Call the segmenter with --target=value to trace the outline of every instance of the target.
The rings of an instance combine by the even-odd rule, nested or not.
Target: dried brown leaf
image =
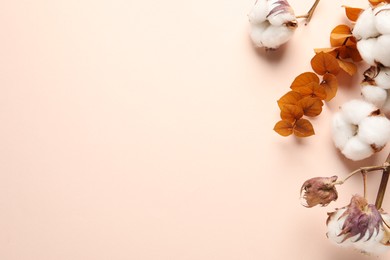
[[[298,87],[294,87],[294,91],[298,92],[304,97],[308,96],[312,97],[316,97],[322,100],[324,100],[326,97],[326,93],[324,89],[320,84],[315,82],[312,82],[305,85],[306,86]]]
[[[277,132],[280,135],[284,136],[288,136],[292,134],[293,132],[293,127],[292,123],[289,122],[284,120],[280,120],[282,121],[277,122],[274,127],[273,130]]]
[[[296,77],[289,88],[293,89],[293,90],[300,87],[303,87],[310,83],[318,83],[318,85],[320,81],[318,76],[315,73],[311,72],[304,72]]]
[[[282,109],[282,106],[288,104],[292,105],[296,105],[298,101],[302,98],[302,95],[300,93],[293,91],[289,91],[289,92],[282,96],[277,102],[280,109]]]
[[[321,86],[323,86],[325,90],[326,94],[326,96],[325,101],[329,101],[334,98],[337,92],[338,87],[338,83],[337,78],[335,75],[331,74],[325,74],[323,77],[323,81],[321,82]]]
[[[322,112],[322,108],[323,104],[321,100],[317,98],[309,97],[305,97],[299,101],[299,104],[302,108],[303,112],[305,116],[313,117],[317,116]]]
[[[381,3],[385,3],[388,1],[380,0],[368,0],[372,6],[375,6]]]
[[[345,8],[345,12],[348,19],[353,22],[356,22],[362,11],[364,11],[364,9],[352,7],[346,6],[342,6]]]
[[[357,71],[357,67],[355,63],[339,59],[337,59],[337,61],[339,64],[340,68],[351,76],[353,76]]]
[[[336,59],[333,55],[327,53],[321,52],[319,53],[318,53],[313,57],[311,61],[311,65],[313,69],[317,74],[322,75],[329,73],[336,75],[340,71],[340,67]]]
[[[293,130],[294,135],[298,137],[307,137],[315,134],[313,127],[309,120],[305,119],[298,119],[294,125]]]
[[[342,24],[337,26],[332,30],[332,31],[330,35],[330,42],[332,47],[342,46],[342,45],[346,43],[347,39],[352,36],[352,32],[350,27],[348,25],[344,25]]]
[[[302,108],[298,105],[293,105],[287,104],[282,106],[280,115],[283,120],[293,123],[297,120],[301,118],[303,116],[303,112]]]
[[[314,49],[315,53],[319,53],[322,52],[326,53],[330,53],[330,54],[335,52],[335,50],[336,50],[340,47],[331,47],[329,48],[316,48]]]

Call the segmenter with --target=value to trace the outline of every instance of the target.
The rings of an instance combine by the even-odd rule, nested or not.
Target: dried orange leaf
[[[336,59],[333,55],[327,53],[321,52],[319,53],[318,53],[313,57],[311,61],[311,65],[314,71],[318,74],[323,75],[327,73],[330,73],[335,75],[339,72],[340,68],[340,67]]]
[[[331,53],[338,49],[340,47],[333,47],[329,48],[316,48],[314,49],[315,53],[319,53],[322,52],[327,53]]]
[[[282,109],[282,106],[288,104],[292,105],[296,105],[297,103],[302,97],[300,93],[293,91],[289,91],[289,92],[282,96],[277,102],[280,109]]]
[[[311,96],[314,97],[316,97],[320,99],[321,100],[325,100],[326,98],[326,92],[323,86],[322,86],[318,84],[317,84],[313,86],[313,92]]]
[[[306,86],[298,87],[294,87],[294,91],[298,92],[304,97],[308,96],[312,97],[316,97],[322,100],[326,98],[326,93],[324,89],[320,84],[315,82],[312,82],[305,85]]]
[[[300,119],[303,115],[303,111],[301,107],[297,105],[293,105],[287,104],[282,106],[280,115],[283,120],[293,123],[298,119]]]
[[[284,120],[280,120],[282,121],[277,122],[274,127],[273,130],[277,132],[279,134],[283,136],[288,136],[292,134],[293,132],[293,127],[292,123],[289,122]]]
[[[323,77],[323,81],[321,82],[321,86],[323,86],[325,90],[326,94],[326,96],[325,101],[329,101],[334,98],[337,92],[338,87],[338,83],[337,78],[335,75],[331,74],[325,74]]]
[[[353,22],[356,22],[362,11],[364,11],[364,9],[352,7],[347,6],[343,6],[345,9],[346,15],[349,20]]]
[[[290,88],[294,90],[295,89],[301,87],[303,87],[310,83],[314,82],[319,84],[319,78],[315,73],[311,72],[306,72],[297,76],[294,80]]]
[[[375,6],[381,3],[386,3],[386,1],[382,0],[369,0],[370,4],[373,6]]]
[[[305,97],[299,101],[299,104],[302,108],[304,115],[311,117],[313,117],[317,116],[322,112],[322,108],[323,104],[321,100],[317,98],[307,97]]]
[[[343,70],[351,76],[353,76],[357,71],[357,67],[355,63],[342,60],[338,59],[337,60],[341,69]]]
[[[346,42],[348,38],[352,36],[351,28],[349,26],[345,25],[337,25],[332,31],[330,35],[330,42],[332,47],[342,46]]]
[[[305,119],[298,119],[294,125],[293,130],[295,136],[300,137],[307,137],[315,134],[313,127],[309,120]]]

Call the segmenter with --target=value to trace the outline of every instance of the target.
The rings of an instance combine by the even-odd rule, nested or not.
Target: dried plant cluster
[[[390,154],[385,163],[380,166],[374,166],[361,168],[353,172],[340,182],[337,176],[327,177],[318,177],[312,178],[304,182],[301,188],[301,195],[302,205],[310,208],[317,205],[326,206],[333,201],[337,201],[338,193],[336,189],[336,185],[342,185],[351,177],[356,174],[361,173],[363,177],[364,196],[357,194],[352,196],[350,204],[346,206],[329,213],[326,223],[327,227],[327,238],[337,245],[344,247],[352,247],[366,254],[379,255],[387,252],[390,248],[390,215],[382,209],[382,204],[390,171]],[[376,171],[382,171],[383,173],[381,184],[378,191],[377,199],[375,204],[370,204],[367,199],[367,173]]]
[[[334,114],[332,121],[332,137],[335,145],[346,158],[353,160],[362,160],[382,150],[390,140],[390,0],[369,0],[369,7],[365,9],[344,6],[346,15],[351,24],[340,24],[330,32],[330,47],[313,49],[315,53],[310,63],[313,71],[303,72],[294,79],[290,86],[290,90],[277,101],[280,111],[281,120],[276,123],[274,129],[279,135],[286,136],[307,137],[315,134],[310,118],[320,115],[324,104],[335,97],[339,86],[337,77],[341,74],[352,76],[357,73],[357,63],[363,61],[368,67],[362,76],[361,88],[361,99],[353,99],[340,106],[340,110]],[[301,188],[302,204],[309,208],[319,205],[325,206],[338,199],[337,185],[342,185],[350,178],[360,173],[363,178],[363,195],[357,194],[353,195],[349,204],[328,214],[327,225],[327,237],[337,245],[354,248],[364,253],[378,255],[388,251],[390,247],[390,215],[383,210],[382,204],[390,174],[390,153],[383,165],[363,167],[351,173],[341,181],[338,176],[312,178],[304,182]],[[270,50],[275,50],[290,39],[298,24],[295,19],[302,18],[310,19],[319,0],[317,0],[306,15],[296,16],[286,0],[258,0],[249,16],[252,28],[251,38],[255,45]],[[382,172],[382,178],[378,190],[375,204],[368,202],[367,179],[370,172]],[[272,41],[267,37],[273,37]]]
[[[288,136],[292,134],[298,137],[307,137],[315,134],[313,127],[309,120],[302,118],[303,116],[312,117],[318,116],[322,111],[323,102],[332,100],[336,95],[338,88],[338,83],[337,76],[341,70],[352,76],[357,72],[357,66],[355,63],[361,61],[362,59],[357,48],[357,42],[355,38],[352,34],[352,30],[350,26],[342,24],[335,27],[330,34],[330,41],[331,47],[314,49],[315,54],[311,61],[311,66],[314,72],[305,72],[296,77],[290,87],[292,91],[288,92],[278,100],[278,104],[281,111],[281,120],[275,124],[274,130],[279,134],[283,136]],[[346,12],[349,17],[357,19],[356,8],[346,7]]]

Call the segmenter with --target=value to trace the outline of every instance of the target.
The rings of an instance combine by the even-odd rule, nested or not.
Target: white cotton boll
[[[385,5],[381,5],[374,9],[374,15],[375,19],[374,20],[375,26],[379,33],[384,34],[390,34],[390,5],[386,4]]]
[[[375,61],[380,63],[386,67],[390,67],[390,35],[382,35],[377,38],[377,40],[373,53],[374,59]]]
[[[293,34],[293,30],[292,30],[285,26],[277,26],[271,25],[267,27],[267,28],[264,32],[262,38],[262,42],[265,47],[273,49],[277,49],[278,47],[286,42],[291,38]]]
[[[344,236],[339,236],[339,235],[342,231],[342,227],[344,223],[347,216],[345,216],[342,218],[340,218],[341,216],[347,209],[339,209],[332,215],[327,224],[327,236],[330,241],[338,245],[339,246],[344,247],[351,246],[351,242],[350,241],[346,241],[342,242]]]
[[[373,37],[375,37],[379,35],[379,33],[375,27],[374,16],[372,8],[368,8],[362,12],[359,17],[353,29],[353,34],[358,40],[363,39],[367,39]]]
[[[249,20],[251,24],[259,24],[265,21],[266,21],[266,16],[267,16],[269,12],[268,7],[268,1],[266,0],[257,0],[253,8],[248,15]]]
[[[370,65],[374,66],[375,64],[376,66],[374,54],[374,50],[376,47],[377,39],[375,38],[370,38],[368,39],[363,39],[357,42],[357,48],[363,60]]]
[[[375,86],[367,85],[363,87],[362,86],[361,92],[364,99],[365,100],[375,105],[376,107],[381,108],[384,104],[386,102],[387,96],[387,92],[385,89]]]
[[[375,145],[375,147],[380,148],[386,145],[390,138],[390,121],[386,117],[382,116],[371,116],[362,120],[359,125],[358,136],[361,140],[368,144]]]
[[[288,13],[276,13],[274,14],[273,14],[268,17],[268,21],[273,25],[277,26],[281,26],[289,22],[293,22],[296,21],[296,18],[294,14]]]
[[[388,67],[380,67],[380,70],[378,74],[374,79],[377,86],[382,88],[385,89],[390,89],[390,68]]]
[[[373,112],[377,110],[377,108],[372,104],[366,101],[362,100],[354,99],[342,105],[341,110],[342,113],[346,121],[355,125],[358,125],[362,120],[368,116]]]
[[[364,159],[369,157],[374,154],[374,152],[371,146],[367,143],[361,140],[358,136],[353,136],[355,137],[350,138],[341,151],[343,155],[349,159],[353,160],[355,161]]]
[[[262,42],[264,30],[265,31],[269,25],[268,21],[263,23],[254,25],[252,25],[250,36],[252,40],[253,43],[258,47],[262,47],[264,46]]]
[[[343,149],[348,140],[356,134],[357,127],[347,122],[343,116],[342,113],[338,112],[333,116],[332,125],[332,135],[335,146],[340,149]]]

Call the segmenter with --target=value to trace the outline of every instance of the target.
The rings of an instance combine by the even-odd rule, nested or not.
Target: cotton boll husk
[[[358,136],[353,136],[355,137],[350,138],[341,151],[344,156],[349,159],[356,161],[364,159],[369,157],[374,154],[374,152],[371,146],[367,143],[361,140]]]
[[[386,4],[385,5],[381,5],[375,8],[373,12],[374,14],[375,19],[374,20],[375,26],[379,33],[384,34],[390,34],[390,5]]]
[[[376,255],[380,255],[386,252],[390,247],[380,243],[384,236],[384,230],[382,226],[380,226],[379,230],[374,230],[370,239],[370,233],[366,231],[366,232],[361,240],[355,241],[359,238],[360,234],[359,234],[347,239],[343,243],[342,241],[346,235],[340,235],[342,232],[342,228],[347,217],[348,216],[341,217],[343,213],[347,210],[346,208],[340,209],[333,213],[329,220],[327,224],[327,237],[334,243],[339,246],[344,247],[353,247],[358,250],[366,253]],[[389,215],[385,214],[381,214],[383,220],[388,223]]]
[[[357,125],[365,118],[371,114],[373,112],[377,110],[377,108],[372,104],[366,101],[362,100],[354,99],[342,105],[341,110],[342,113],[346,121],[352,124]]]
[[[387,97],[386,101],[382,107],[381,110],[386,116],[390,117],[390,90],[387,90],[387,94],[388,98]]]
[[[373,52],[374,60],[378,62],[387,67],[390,67],[390,35],[382,35],[377,38],[377,41],[374,49]]]
[[[355,135],[357,128],[357,126],[355,126],[347,122],[344,117],[342,113],[338,112],[333,116],[332,123],[332,135],[335,146],[340,149],[343,149],[348,140]]]
[[[380,70],[378,74],[374,79],[377,86],[382,88],[385,89],[390,89],[390,68],[388,67],[380,67]]]
[[[376,47],[377,39],[375,38],[370,38],[368,39],[363,39],[357,42],[357,48],[363,60],[370,65],[374,66],[375,64],[376,66],[374,54],[374,50]]]
[[[386,145],[390,138],[390,121],[386,117],[382,116],[371,116],[362,120],[359,126],[358,137],[363,141],[369,144],[373,144],[376,147],[380,148]]]
[[[266,0],[257,0],[253,8],[248,15],[248,16],[250,23],[255,24],[259,24],[265,21],[266,21],[266,16],[267,16],[269,12],[268,7],[268,1]]]
[[[387,98],[387,91],[384,89],[377,86],[376,86],[367,85],[362,87],[361,92],[364,99],[365,100],[375,105],[376,107],[381,108],[384,104]]]
[[[288,13],[276,13],[274,14],[273,14],[268,17],[268,21],[273,25],[277,26],[281,26],[284,24],[292,21],[296,21],[296,18],[294,14]]]
[[[353,34],[358,40],[363,39],[367,39],[373,37],[375,37],[379,35],[379,33],[375,26],[374,17],[373,11],[372,8],[368,8],[362,12],[359,17],[353,29]]]
[[[275,49],[279,47],[281,45],[286,42],[291,38],[293,34],[293,30],[285,26],[277,26],[271,25],[267,27],[267,28],[264,32],[262,38],[262,42],[265,47]]]
[[[371,238],[368,240],[369,236],[369,232],[366,232],[364,236],[361,240],[354,242],[353,241],[357,239],[357,237],[351,238],[352,244],[356,249],[365,253],[375,255],[380,255],[386,252],[389,248],[389,246],[385,246],[384,244],[380,243],[384,236],[384,232],[382,227],[380,227],[379,231],[375,230]]]
[[[269,23],[267,22],[262,22],[264,23],[252,25],[250,36],[252,40],[253,43],[258,47],[262,47],[264,46],[262,42],[264,32],[267,28],[269,25]]]

